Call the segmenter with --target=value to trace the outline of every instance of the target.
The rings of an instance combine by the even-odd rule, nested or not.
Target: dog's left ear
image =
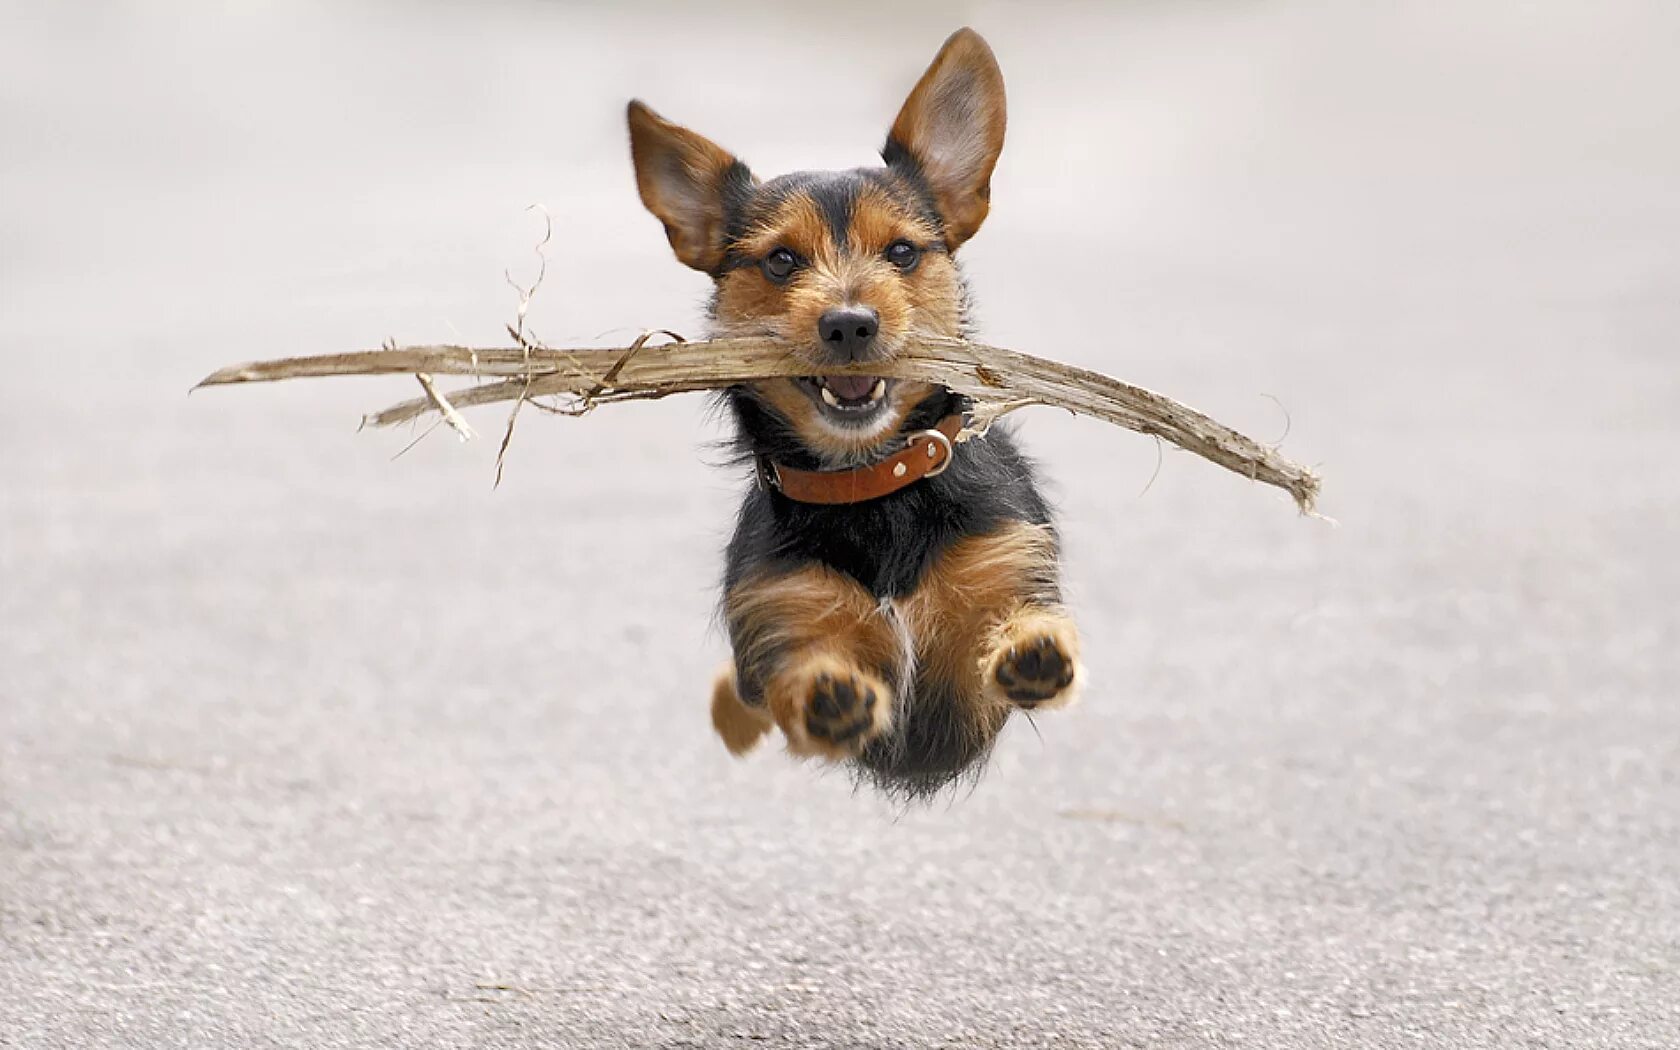
[[[917,171],[933,193],[946,227],[946,247],[953,250],[975,234],[988,214],[991,176],[1002,147],[1007,123],[1003,78],[988,44],[973,30],[966,27],[951,35],[911,93],[894,122],[882,154],[888,165]]]
[[[666,120],[638,100],[628,103],[627,116],[633,163],[643,205],[662,222],[674,253],[681,262],[700,271],[715,272],[723,262],[726,246],[726,229],[731,201],[749,193],[754,178],[746,165],[705,137]]]

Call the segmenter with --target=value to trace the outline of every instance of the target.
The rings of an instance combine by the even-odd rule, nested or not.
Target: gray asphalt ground
[[[1671,5],[1223,5],[877,7],[848,16],[765,8],[169,8],[6,5],[0,41],[0,1044],[9,1047],[1518,1047],[1671,1049],[1680,1043],[1680,344],[1680,17]],[[743,477],[717,465],[720,428],[699,399],[609,409],[581,422],[524,415],[499,492],[490,486],[500,412],[478,414],[479,442],[354,432],[359,413],[416,393],[396,379],[185,393],[200,375],[231,361],[438,338],[500,343],[515,303],[501,270],[528,281],[541,201],[556,223],[531,327],[551,343],[697,324],[705,280],[677,266],[634,197],[620,120],[631,94],[731,145],[764,172],[867,163],[898,103],[946,33],[967,21],[990,37],[1010,82],[1011,130],[987,227],[965,253],[988,339],[1096,367],[1173,394],[1266,439],[1319,466],[1333,526],[1297,518],[1284,497],[1175,452],[1138,437],[1040,410],[1019,427],[1055,484],[1093,684],[1081,707],[1012,726],[978,786],[908,812],[771,750],[738,763],[710,735],[705,688],[726,650],[712,619],[722,543]]]

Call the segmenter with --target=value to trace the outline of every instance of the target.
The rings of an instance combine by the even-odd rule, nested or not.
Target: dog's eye
[[[885,257],[890,263],[901,270],[906,271],[912,270],[919,260],[921,253],[917,247],[908,241],[900,239],[894,242],[886,248]]]
[[[783,283],[788,279],[797,265],[798,260],[792,252],[784,248],[777,248],[769,253],[764,259],[761,265],[765,276],[774,283]]]

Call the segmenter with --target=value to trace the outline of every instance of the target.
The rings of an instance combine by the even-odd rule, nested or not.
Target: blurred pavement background
[[[1667,4],[1223,4],[738,6],[5,4],[0,21],[0,1047],[1614,1047],[1680,1046],[1680,189],[1680,9]],[[1078,709],[1013,725],[976,789],[906,812],[771,751],[733,762],[709,732],[705,689],[726,648],[712,620],[722,545],[742,476],[715,466],[720,427],[699,398],[616,408],[577,422],[524,414],[500,491],[490,489],[500,411],[478,413],[479,442],[355,432],[360,413],[415,393],[395,379],[185,393],[210,369],[238,360],[451,338],[498,345],[516,302],[501,273],[531,278],[538,201],[555,217],[547,278],[529,322],[548,341],[620,339],[647,325],[697,331],[706,281],[676,264],[633,193],[621,108],[634,95],[735,150],[762,173],[870,163],[896,107],[947,33],[965,23],[989,37],[1010,85],[1010,132],[986,229],[963,252],[988,340],[1091,366],[1174,395],[1322,467],[1334,527],[1297,518],[1284,497],[1171,451],[1129,434],[1039,410],[1019,427],[1054,483],[1094,685]]]

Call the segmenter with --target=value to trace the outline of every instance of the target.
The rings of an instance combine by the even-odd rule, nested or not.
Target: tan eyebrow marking
[[[938,231],[921,217],[908,210],[886,193],[875,187],[869,187],[859,194],[854,205],[848,231],[848,250],[857,255],[874,255],[883,251],[894,241],[903,237],[922,247],[938,239]]]
[[[809,261],[832,258],[837,253],[828,227],[814,201],[805,193],[794,193],[784,200],[771,215],[756,223],[736,243],[736,252],[748,258],[759,258],[778,247],[786,247]]]

